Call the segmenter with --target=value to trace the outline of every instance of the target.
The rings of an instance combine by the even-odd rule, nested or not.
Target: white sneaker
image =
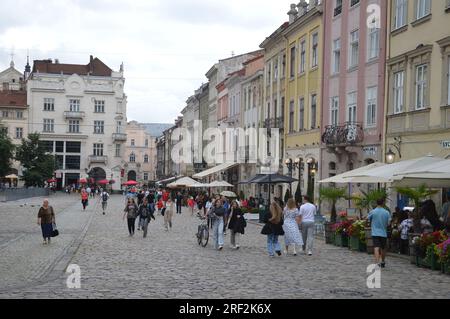
[[[312,251],[310,249],[308,252],[308,256],[312,256]]]

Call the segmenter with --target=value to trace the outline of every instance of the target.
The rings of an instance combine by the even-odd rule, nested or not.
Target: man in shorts
[[[371,223],[372,237],[373,241],[375,258],[376,262],[381,268],[385,268],[386,247],[387,239],[387,228],[390,223],[391,218],[390,214],[384,207],[385,199],[378,199],[377,202],[377,207],[369,213],[368,218]]]

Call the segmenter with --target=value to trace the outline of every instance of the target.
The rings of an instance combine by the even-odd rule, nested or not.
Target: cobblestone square
[[[40,229],[35,222],[41,198],[18,202],[0,203],[0,298],[193,298],[198,299],[221,298],[280,298],[284,299],[311,298],[450,298],[450,277],[431,270],[418,268],[402,258],[392,257],[387,260],[387,268],[382,271],[381,289],[367,289],[366,267],[373,262],[371,256],[324,244],[321,240],[316,240],[314,256],[284,256],[272,259],[266,255],[266,237],[260,234],[261,226],[249,222],[245,235],[241,239],[241,249],[237,251],[230,248],[229,235],[225,236],[226,245],[222,252],[213,250],[211,241],[205,249],[198,246],[194,235],[199,221],[186,210],[180,215],[175,215],[173,230],[166,232],[163,226],[163,217],[159,215],[150,224],[148,237],[144,239],[138,230],[133,238],[128,236],[126,221],[122,220],[124,198],[118,195],[111,197],[106,215],[102,215],[98,199],[91,200],[86,212],[82,211],[78,196],[57,194],[49,199],[57,214],[56,220],[61,234],[48,246],[42,245]],[[81,289],[68,289],[66,285],[67,275],[65,271],[68,264],[78,264],[81,270]]]

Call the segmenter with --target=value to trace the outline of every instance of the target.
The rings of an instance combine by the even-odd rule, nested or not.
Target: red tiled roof
[[[4,91],[0,92],[0,106],[17,106],[26,107],[27,105],[27,93],[24,91]]]
[[[64,74],[70,74],[87,75],[89,74],[95,76],[111,76],[112,70],[99,59],[91,56],[90,63],[86,64],[88,65],[69,64],[53,63],[52,60],[35,60],[33,67],[33,73],[37,73]]]

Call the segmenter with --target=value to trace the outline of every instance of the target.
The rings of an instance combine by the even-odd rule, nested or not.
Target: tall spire
[[[15,67],[14,58],[14,52],[12,51],[10,55],[11,55],[11,58],[10,67],[13,68]]]
[[[24,78],[25,79],[27,79],[31,72],[31,67],[29,63],[29,52],[27,52],[27,63],[25,67]]]

